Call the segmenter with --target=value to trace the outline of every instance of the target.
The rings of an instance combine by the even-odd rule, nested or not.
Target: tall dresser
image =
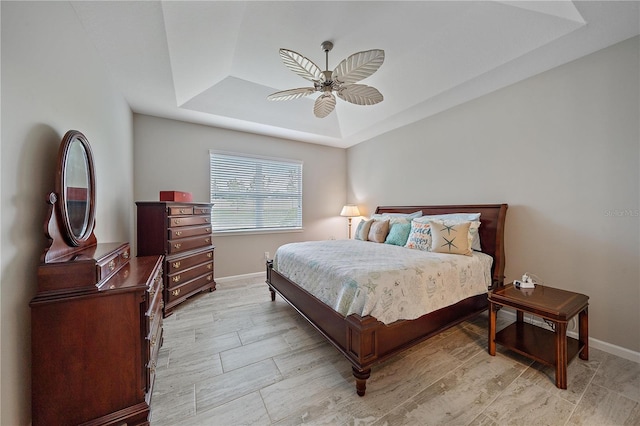
[[[146,202],[138,201],[137,206],[137,242],[138,256],[157,255],[164,255],[164,317],[171,315],[175,307],[195,295],[206,290],[214,292],[216,284],[214,278],[214,246],[212,241],[211,213],[213,204],[207,203],[175,202]]]

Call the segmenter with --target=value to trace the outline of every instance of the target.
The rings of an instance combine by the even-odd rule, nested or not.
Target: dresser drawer
[[[212,261],[214,256],[213,250],[212,250],[194,255],[171,259],[172,260],[167,260],[166,268],[168,274],[172,274],[176,272],[181,271],[204,262],[208,261]]]
[[[168,212],[169,216],[184,215],[192,215],[194,214],[194,210],[193,206],[171,206],[169,207],[168,208]]]
[[[125,244],[109,256],[100,260],[97,265],[98,284],[112,275],[123,266],[128,263],[130,256],[129,244]]]
[[[149,397],[151,394],[153,387],[155,379],[157,364],[157,359],[150,359],[146,367],[147,367],[147,378],[149,385],[148,385],[150,390],[147,394],[147,397],[144,399],[146,400],[148,404],[150,400]]]
[[[158,319],[150,330],[150,332],[147,337],[150,353],[150,360],[156,360],[157,358],[159,349],[162,343],[162,325],[161,327],[162,319],[161,311],[155,315]]]
[[[162,291],[164,287],[163,285],[160,285],[149,289],[148,293],[149,303],[147,308],[146,316],[150,318],[150,323],[153,319],[151,318],[153,314],[158,308],[162,301]]]
[[[207,206],[194,206],[193,210],[193,214],[196,215],[210,215],[211,213],[211,208]]]
[[[160,268],[147,290],[147,297],[148,301],[146,315],[149,323],[147,329],[150,330],[161,325],[162,314],[158,315],[162,308],[163,302],[163,291],[164,285],[163,280],[162,271]]]
[[[168,236],[169,240],[172,240],[200,235],[206,235],[211,234],[211,228],[210,224],[205,226],[187,227],[169,228],[168,232]]]
[[[203,264],[172,274],[168,274],[168,288],[171,290],[180,285],[191,280],[192,279],[207,273],[213,273],[213,261],[210,261]]]
[[[214,275],[213,271],[188,281],[187,281],[180,285],[166,290],[168,294],[168,303],[171,303],[179,299],[185,298],[196,292],[201,291],[203,286],[205,286],[209,283],[214,283]]]
[[[169,246],[168,250],[169,254],[179,253],[201,247],[205,247],[211,245],[212,241],[211,235],[202,236],[169,241]]]
[[[185,217],[169,217],[169,228],[185,226],[192,226],[197,225],[210,224],[210,216],[189,216]]]
[[[162,309],[163,305],[162,296],[160,296],[157,300],[158,303],[152,306],[152,309],[150,309],[148,317],[149,325],[149,335],[155,334],[158,328],[162,328]]]

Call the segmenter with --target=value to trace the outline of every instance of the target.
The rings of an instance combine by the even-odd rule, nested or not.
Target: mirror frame
[[[58,167],[56,179],[56,189],[59,221],[62,225],[61,230],[65,239],[70,246],[77,247],[82,247],[88,242],[93,235],[95,223],[95,171],[92,151],[87,139],[82,133],[76,130],[69,130],[65,135],[61,143],[58,156]],[[82,146],[86,156],[87,173],[88,183],[88,203],[86,227],[81,235],[75,235],[70,222],[66,186],[66,171],[68,164],[70,150],[73,144],[79,142]]]

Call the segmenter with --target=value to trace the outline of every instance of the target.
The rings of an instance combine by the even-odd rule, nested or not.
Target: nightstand
[[[567,363],[578,354],[581,359],[588,360],[588,296],[581,294],[536,284],[535,289],[519,289],[509,284],[489,293],[489,322],[488,351],[490,355],[495,355],[496,343],[532,359],[555,368],[557,388],[567,389]],[[516,322],[496,333],[496,313],[504,306],[516,309]],[[523,313],[529,313],[543,319],[554,331],[523,322]],[[577,340],[566,335],[568,321],[578,314],[579,337]]]

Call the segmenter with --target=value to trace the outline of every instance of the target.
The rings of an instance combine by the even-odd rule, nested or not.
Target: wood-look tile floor
[[[568,390],[556,389],[554,370],[499,347],[495,358],[487,354],[487,317],[483,316],[455,327],[373,368],[364,398],[356,395],[350,364],[286,303],[278,297],[272,303],[263,277],[219,284],[216,291],[198,296],[179,306],[164,324],[164,342],[160,352],[151,408],[151,426],[178,425],[289,425],[305,424],[328,425],[522,425],[640,425],[640,364],[591,348],[589,362],[575,358],[568,366]],[[511,321],[498,315],[498,329]]]

